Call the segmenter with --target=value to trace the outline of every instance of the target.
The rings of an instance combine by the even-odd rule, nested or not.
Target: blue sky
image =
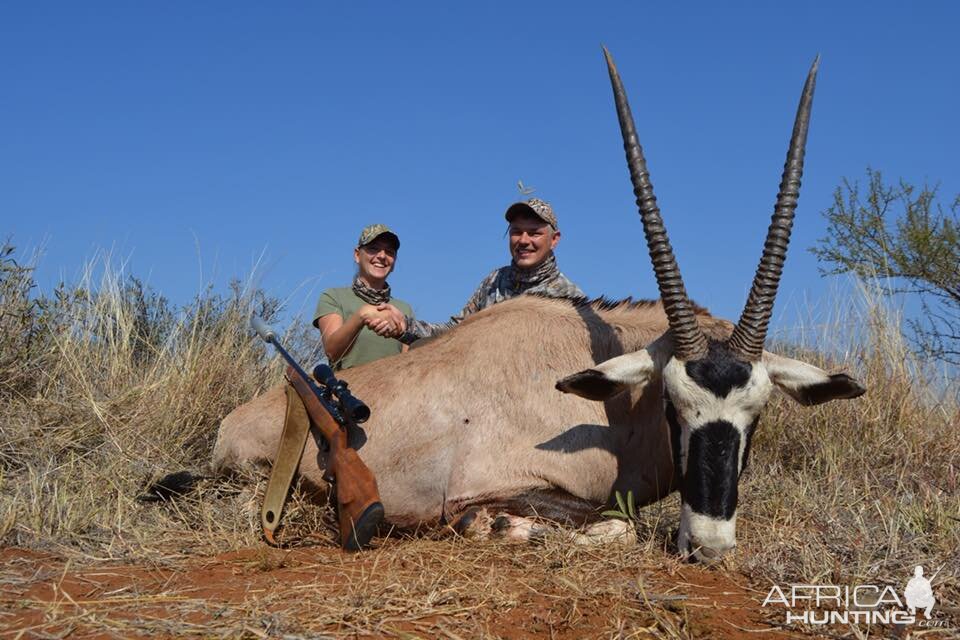
[[[629,183],[600,45],[610,47],[625,82],[664,217],[689,290],[696,300],[728,318],[739,314],[756,265],[772,208],[801,84],[815,54],[822,57],[797,222],[775,317],[780,326],[793,322],[797,306],[835,304],[808,248],[825,233],[824,211],[843,177],[861,178],[867,165],[914,182],[940,182],[945,201],[960,191],[956,154],[959,142],[960,4],[946,2],[460,3],[37,2],[0,5],[0,233],[23,250],[43,246],[38,281],[47,290],[62,276],[72,281],[95,251],[106,250],[168,297],[184,303],[209,282],[220,288],[232,277],[246,277],[258,260],[257,281],[274,295],[290,300],[290,313],[309,312],[322,288],[347,285],[353,273],[352,250],[362,225],[385,221],[403,240],[392,288],[423,317],[436,321],[459,309],[485,273],[508,262],[503,211],[518,195],[518,179],[555,205],[563,234],[558,253],[561,268],[590,295],[653,297],[656,292]]]

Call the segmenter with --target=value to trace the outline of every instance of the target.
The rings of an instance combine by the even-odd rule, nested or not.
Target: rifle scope
[[[323,386],[331,390],[338,400],[342,408],[345,419],[351,422],[360,423],[366,422],[370,416],[370,411],[366,404],[352,395],[348,389],[348,383],[335,377],[331,368],[325,364],[318,364],[313,371],[313,376]]]
[[[370,416],[370,411],[366,404],[353,396],[348,389],[348,384],[344,381],[337,379],[329,365],[325,364],[318,364],[313,371],[313,376],[318,382],[335,395],[339,403],[344,419],[350,422],[359,423],[367,421]],[[282,346],[276,338],[276,332],[256,315],[252,315],[250,321],[251,325],[264,341],[274,346],[281,355],[302,377],[307,378],[306,374],[299,366],[296,361]]]

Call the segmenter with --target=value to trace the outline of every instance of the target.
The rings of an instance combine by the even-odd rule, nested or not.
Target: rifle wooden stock
[[[328,412],[311,388],[309,382],[302,377],[294,367],[289,366],[287,370],[288,379],[300,397],[311,420],[329,444],[328,466],[327,473],[335,479],[341,546],[348,550],[359,550],[370,540],[383,516],[383,509],[374,475],[363,462],[355,450],[349,446],[346,432]]]

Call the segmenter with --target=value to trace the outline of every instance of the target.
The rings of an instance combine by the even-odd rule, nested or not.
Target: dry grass
[[[824,328],[815,345],[829,341],[833,348],[847,346],[830,362],[814,349],[802,349],[802,359],[830,370],[847,369],[868,387],[867,395],[854,402],[835,402],[807,409],[779,396],[767,407],[742,491],[742,569],[775,580],[817,581],[829,578],[836,584],[865,579],[901,580],[917,564],[936,568],[942,566],[956,586],[960,540],[960,426],[956,384],[928,363],[918,362],[905,345],[896,321],[867,290],[859,303],[847,308],[843,318]]]
[[[160,515],[134,501],[147,482],[173,469],[196,466],[208,457],[220,418],[280,376],[279,363],[267,359],[263,346],[246,334],[247,320],[253,311],[268,318],[277,310],[278,302],[235,282],[226,296],[204,291],[190,305],[178,310],[135,279],[115,270],[107,257],[92,263],[81,282],[39,299],[27,296],[32,286],[29,268],[8,264],[0,288],[0,348],[0,464],[0,533],[6,543],[41,548],[57,546],[117,554],[136,552],[175,520],[181,521],[174,528],[194,528],[198,522],[216,539],[208,548],[254,542],[237,531],[235,513],[220,513],[215,501],[197,501],[178,513]],[[295,327],[285,340],[307,357],[304,327]]]
[[[280,377],[280,367],[247,332],[246,321],[252,310],[270,319],[278,302],[236,283],[227,296],[204,292],[191,304],[178,310],[103,259],[78,283],[37,299],[29,270],[5,255],[0,284],[0,538],[5,546],[55,552],[82,568],[117,560],[151,567],[168,582],[123,601],[112,595],[115,615],[106,616],[97,603],[71,605],[49,620],[124,636],[134,629],[143,634],[257,637],[366,629],[393,636],[514,636],[496,620],[534,603],[543,619],[525,618],[529,633],[575,637],[586,627],[598,636],[696,637],[696,601],[676,603],[660,582],[647,587],[639,576],[720,575],[681,565],[673,556],[671,535],[678,521],[676,497],[641,511],[636,522],[641,543],[631,549],[582,550],[550,539],[541,547],[507,547],[493,542],[469,546],[458,540],[391,540],[369,555],[351,559],[325,547],[309,556],[301,548],[291,556],[259,546],[257,504],[262,479],[240,482],[206,481],[197,495],[157,507],[134,500],[149,481],[170,470],[201,467],[209,455],[221,417]],[[902,584],[916,564],[942,569],[936,584],[939,598],[957,605],[960,538],[960,438],[956,381],[939,378],[913,359],[883,307],[866,296],[860,312],[849,309],[794,350],[821,367],[848,370],[870,389],[861,400],[804,408],[778,397],[766,409],[741,489],[737,554],[727,562],[724,573],[765,593],[771,583]],[[227,551],[252,548],[240,559],[219,556],[217,563],[246,575],[282,573],[301,591],[310,615],[270,597],[232,601],[196,593],[197,586],[170,578]],[[286,534],[294,546],[317,543],[313,531],[324,535],[330,520],[324,509],[297,497],[285,516]],[[284,340],[309,361],[310,332],[297,325]],[[335,587],[310,570],[318,562],[324,572],[351,578]],[[20,573],[8,566],[0,582],[16,591]],[[65,592],[42,607],[77,596]],[[146,613],[158,607],[177,616]]]

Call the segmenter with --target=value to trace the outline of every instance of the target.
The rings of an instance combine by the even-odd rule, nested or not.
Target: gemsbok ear
[[[647,385],[659,368],[653,357],[645,349],[609,359],[593,368],[584,370],[564,378],[556,383],[556,389],[566,393],[571,393],[590,400],[602,401],[610,398],[635,385]]]
[[[867,391],[859,382],[845,374],[830,374],[819,368],[801,361],[773,354],[765,351],[762,358],[771,381],[800,404],[807,406],[815,405],[838,399],[852,399],[862,395]]]

